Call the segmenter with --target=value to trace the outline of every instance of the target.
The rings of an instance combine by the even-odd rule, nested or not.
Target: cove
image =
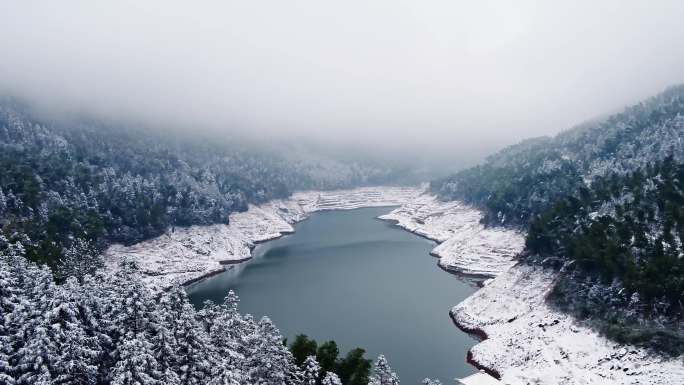
[[[439,378],[444,383],[452,383],[453,377],[462,377],[477,371],[465,361],[468,349],[477,342],[454,326],[448,314],[449,309],[474,292],[476,288],[472,282],[443,271],[429,254],[435,243],[375,218],[391,210],[385,207],[313,213],[310,218],[295,225],[295,233],[257,246],[250,261],[230,267],[226,272],[205,279],[186,288],[194,306],[200,307],[203,301],[210,300],[220,303],[231,288],[240,296],[240,311],[258,317],[268,315],[290,342],[296,334],[303,333],[319,341],[336,340],[342,355],[356,346],[366,348],[368,358],[374,359],[383,352],[404,384],[419,384],[424,377]]]

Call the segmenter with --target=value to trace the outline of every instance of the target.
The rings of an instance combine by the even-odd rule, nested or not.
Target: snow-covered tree
[[[368,385],[399,385],[400,382],[398,377],[395,372],[393,372],[384,355],[380,354],[374,365],[373,372]]]
[[[308,356],[305,360],[302,366],[302,370],[301,377],[304,385],[315,385],[319,377],[320,370],[320,366],[315,357],[316,356]]]
[[[31,334],[25,345],[18,349],[15,356],[16,362],[15,370],[16,384],[27,385],[38,384],[45,385],[53,383],[53,373],[57,371],[55,367],[59,362],[59,351],[46,326],[38,326]]]
[[[185,385],[201,385],[206,383],[210,379],[212,366],[214,365],[213,356],[209,353],[212,349],[207,336],[200,324],[195,318],[195,311],[188,305],[185,311],[181,314],[179,319],[175,323],[172,329],[176,343],[176,356],[181,383]]]
[[[251,381],[265,385],[288,384],[297,381],[298,374],[291,354],[287,348],[283,345],[281,334],[268,317],[263,317],[259,322],[255,333],[251,334],[246,341],[248,345],[253,347],[247,356],[244,363],[245,370]]]
[[[197,312],[189,302],[184,289],[177,287],[156,297],[144,286],[134,265],[125,263],[115,275],[84,275],[82,282],[71,276],[60,285],[55,285],[49,270],[26,261],[21,255],[21,246],[10,246],[3,238],[0,248],[0,305],[2,312],[0,319],[0,385],[56,385],[67,384],[84,385],[109,383],[121,385],[136,384],[196,385],[210,383],[216,385],[256,384],[263,385],[301,385],[302,378],[288,349],[284,346],[278,329],[266,318],[256,323],[251,316],[238,314],[236,294],[230,293],[222,306],[210,305],[209,311]],[[315,383],[319,372],[317,363],[312,357],[307,363],[307,385]]]
[[[12,321],[17,319],[13,316],[20,306],[21,294],[22,294],[18,286],[17,277],[10,272],[10,267],[6,256],[0,254],[0,356],[0,384],[14,384],[14,378],[12,374],[12,369],[9,362],[10,356],[13,352],[13,335],[16,331],[16,325],[12,325]]]
[[[59,262],[59,274],[61,278],[74,277],[82,281],[85,275],[92,275],[96,271],[104,267],[103,261],[97,249],[88,241],[80,238],[76,238],[70,247],[65,250]]]
[[[65,339],[60,346],[57,368],[53,384],[76,385],[93,385],[97,383],[98,377],[98,364],[97,360],[100,354],[96,339],[87,335],[81,328],[72,327],[65,335]]]
[[[151,344],[140,337],[135,337],[124,341],[119,347],[119,360],[113,368],[111,376],[111,385],[161,385],[159,379],[161,375],[158,370],[158,366],[153,354]]]
[[[333,372],[327,372],[325,376],[322,381],[322,385],[342,385],[342,383],[338,376]]]
[[[4,215],[8,207],[7,203],[7,199],[4,193],[3,192],[2,188],[0,188],[0,217],[1,219]]]
[[[246,379],[243,373],[239,369],[235,369],[231,364],[227,364],[223,363],[216,366],[209,382],[208,385],[240,385],[245,384]]]

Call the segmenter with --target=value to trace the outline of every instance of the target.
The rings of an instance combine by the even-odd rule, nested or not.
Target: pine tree
[[[327,372],[325,376],[322,381],[322,385],[342,385],[342,383],[340,379],[335,373],[331,372]]]
[[[53,372],[56,372],[55,366],[58,362],[59,356],[58,348],[50,337],[46,326],[39,326],[34,331],[24,345],[16,352],[16,363],[17,379],[16,383],[20,385],[47,384],[51,384],[53,380]]]
[[[303,364],[301,376],[303,385],[316,385],[317,381],[319,377],[320,370],[320,366],[316,360],[315,356],[308,356],[305,360]]]
[[[158,371],[158,365],[152,353],[152,347],[150,343],[139,337],[135,337],[124,341],[119,347],[119,360],[114,367],[112,371],[111,380],[111,385],[162,385],[158,379],[161,375]]]
[[[176,343],[176,356],[181,384],[188,385],[201,385],[207,382],[210,378],[212,365],[212,357],[210,353],[212,349],[205,332],[195,318],[195,312],[191,305],[186,302],[183,307],[183,311],[173,327],[173,333]]]
[[[72,327],[65,335],[65,340],[59,349],[61,353],[58,359],[58,363],[53,384],[78,385],[92,385],[97,383],[98,373],[97,359],[99,355],[99,351],[95,338],[87,336],[85,332],[79,328]]]
[[[244,340],[249,328],[247,323],[237,311],[233,311],[229,308],[223,307],[221,312],[211,324],[209,332],[209,338],[213,347],[216,351],[218,355],[224,359],[226,365],[231,368],[237,368],[247,353]]]
[[[156,333],[152,339],[153,349],[153,356],[157,362],[159,371],[161,374],[161,378],[165,384],[178,383],[180,381],[174,369],[179,366],[176,359],[176,352],[178,349],[173,333],[168,329],[166,324],[162,324],[157,327]]]
[[[248,344],[254,347],[245,360],[245,369],[251,381],[262,384],[274,385],[277,384],[288,384],[294,382],[299,382],[297,373],[293,358],[290,352],[282,343],[282,337],[279,331],[267,317],[263,317],[258,324],[257,333],[252,335],[251,339],[247,340]]]
[[[308,338],[305,334],[300,334],[295,336],[295,340],[291,343],[290,348],[295,361],[295,365],[302,366],[307,357],[311,356],[316,354],[317,350],[317,344],[315,340]]]
[[[0,356],[0,384],[6,384],[10,385],[14,384],[14,378],[12,374],[12,368],[9,361],[11,356],[14,352],[13,345],[13,336],[16,327],[11,320],[16,320],[15,311],[19,311],[21,291],[18,286],[17,278],[11,274],[7,258],[4,254],[0,254]]]
[[[327,341],[319,346],[316,353],[316,357],[321,367],[321,372],[324,374],[335,370],[337,364],[339,352],[337,345],[334,341]]]
[[[88,241],[80,238],[75,238],[70,247],[65,250],[60,260],[58,269],[60,278],[65,279],[68,277],[76,277],[81,283],[85,275],[92,275],[99,269],[104,268],[104,263],[97,249]]]
[[[240,385],[245,384],[246,379],[242,372],[234,368],[229,365],[223,364],[218,364],[213,372],[211,381],[209,381],[208,385]]]
[[[120,339],[124,338],[130,340],[142,336],[147,337],[154,327],[155,319],[155,305],[151,294],[149,290],[144,284],[138,272],[138,268],[133,264],[124,262],[120,270],[117,272],[114,283],[114,287],[112,309],[111,315],[113,319],[115,329],[111,331],[115,334],[114,338],[115,344]]]
[[[0,218],[4,218],[6,212],[8,208],[7,199],[4,193],[3,192],[2,188],[0,188]]]
[[[369,381],[369,375],[372,365],[372,361],[365,358],[365,350],[360,348],[356,348],[349,351],[345,357],[340,362],[336,371],[342,382],[348,385],[367,385]]]
[[[386,359],[384,355],[380,354],[376,362],[373,370],[373,374],[370,380],[369,385],[399,385],[400,382],[395,372],[393,372]]]

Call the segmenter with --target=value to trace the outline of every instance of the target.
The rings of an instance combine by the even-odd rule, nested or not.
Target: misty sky
[[[526,137],[554,133],[591,118],[609,113],[684,81],[684,1],[452,1],[258,1],[20,1],[0,0],[0,93],[12,93],[58,111],[91,111],[105,116],[168,125],[277,138],[285,133],[344,144],[371,143],[372,148],[424,150],[458,160],[471,159]]]

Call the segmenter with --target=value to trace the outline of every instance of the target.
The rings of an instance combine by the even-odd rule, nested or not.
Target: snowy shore
[[[469,357],[476,363],[500,374],[504,383],[517,384],[539,383],[546,384],[684,384],[684,357],[664,359],[641,349],[612,342],[576,322],[573,318],[550,308],[545,301],[546,296],[552,288],[555,276],[554,272],[531,266],[516,265],[500,275],[474,294],[452,309],[451,314],[456,324],[464,330],[476,330],[486,335],[486,339],[472,348]]]
[[[664,359],[641,349],[617,344],[580,325],[571,317],[550,308],[545,300],[554,283],[555,272],[517,264],[513,259],[524,247],[524,234],[504,229],[486,229],[479,224],[480,212],[460,202],[441,202],[432,196],[423,194],[380,218],[394,221],[402,228],[440,243],[431,253],[440,258],[439,265],[451,272],[494,278],[484,282],[485,286],[451,310],[451,317],[459,328],[483,339],[468,352],[467,361],[497,377],[507,384],[684,384],[684,357]]]
[[[115,270],[123,258],[135,261],[140,267],[148,284],[154,289],[164,289],[176,284],[187,284],[208,276],[222,272],[233,264],[249,259],[253,248],[258,243],[277,238],[294,231],[293,224],[305,219],[313,212],[328,210],[342,210],[364,207],[399,206],[411,201],[424,191],[420,188],[402,187],[371,187],[346,190],[297,192],[287,199],[274,200],[258,206],[251,205],[246,212],[234,213],[229,216],[229,225],[219,224],[208,226],[194,226],[172,230],[161,236],[130,246],[112,245],[103,253],[107,269]]]
[[[493,277],[513,266],[513,259],[520,251],[524,244],[524,234],[511,230],[486,228],[480,224],[481,212],[458,201],[443,202],[431,195],[423,194],[380,218],[393,221],[399,226],[409,231],[436,241],[440,244],[432,250],[431,254],[440,258],[438,264],[448,271],[472,276]]]

